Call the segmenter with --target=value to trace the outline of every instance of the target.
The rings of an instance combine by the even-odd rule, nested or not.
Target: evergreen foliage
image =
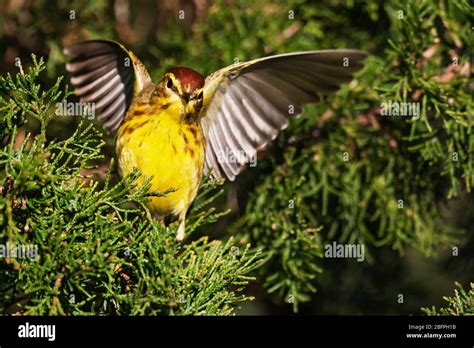
[[[138,173],[112,185],[109,174],[102,184],[82,172],[86,169],[96,169],[90,162],[102,157],[101,148],[104,143],[92,125],[80,127],[67,140],[46,142],[46,127],[54,112],[54,103],[62,103],[68,94],[59,88],[60,78],[52,88],[45,90],[34,81],[44,67],[43,62],[34,60],[34,66],[26,73],[0,78],[2,116],[1,121],[5,146],[0,149],[0,243],[11,253],[19,246],[37,245],[38,252],[35,258],[9,257],[2,259],[0,270],[0,310],[9,314],[51,315],[78,314],[82,315],[103,314],[230,315],[239,302],[250,299],[240,292],[252,278],[247,274],[260,264],[258,253],[246,246],[239,250],[230,239],[226,242],[210,241],[205,237],[183,245],[176,242],[176,226],[164,227],[160,222],[147,217],[144,203],[148,197],[146,184],[140,188],[135,185]],[[15,144],[19,126],[28,114],[35,117],[41,122],[41,132],[36,136],[27,135],[20,144]],[[188,231],[217,219],[223,213],[217,213],[212,209],[203,211],[193,210]],[[196,209],[211,202],[217,195],[206,195],[219,184],[208,180],[203,185]]]
[[[279,295],[296,308],[299,302],[308,300],[310,294],[315,291],[315,282],[324,245],[336,240],[340,243],[358,243],[366,246],[366,253],[375,247],[390,246],[403,254],[405,247],[410,246],[429,256],[438,248],[452,244],[458,232],[440,212],[441,203],[464,192],[471,192],[474,181],[474,148],[472,88],[468,86],[469,72],[469,6],[463,1],[445,8],[442,3],[423,1],[419,3],[392,2],[386,5],[391,23],[391,37],[382,57],[369,57],[366,68],[350,86],[345,86],[333,99],[314,107],[308,107],[304,115],[279,140],[254,192],[250,196],[239,228],[246,240],[267,250],[271,259],[262,271],[266,276],[265,286],[272,292],[278,290]],[[420,117],[381,116],[379,106],[391,102],[420,102]],[[440,81],[448,72],[453,71],[450,81]]]
[[[325,259],[325,246],[333,242],[364,245],[368,265],[374,269],[384,247],[395,250],[402,259],[411,247],[427,257],[450,256],[453,246],[468,256],[473,249],[474,123],[472,93],[472,4],[468,1],[350,1],[328,0],[321,2],[295,0],[266,3],[247,0],[215,1],[201,14],[194,14],[194,22],[176,20],[176,13],[163,10],[157,23],[138,25],[158,5],[134,6],[139,21],[119,24],[108,0],[99,0],[89,7],[79,0],[68,2],[42,0],[31,2],[31,25],[25,25],[25,17],[9,15],[10,27],[17,25],[18,42],[0,32],[20,48],[16,53],[26,62],[30,52],[20,45],[35,33],[35,52],[48,55],[46,74],[40,74],[44,64],[33,59],[29,71],[0,78],[0,243],[37,243],[40,249],[38,260],[0,259],[0,311],[7,313],[40,314],[232,314],[239,303],[251,297],[243,290],[254,275],[275,303],[289,303],[293,312],[317,297],[316,292],[325,273],[332,271]],[[352,82],[319,104],[305,107],[305,112],[281,133],[256,167],[249,170],[231,185],[206,179],[186,224],[192,235],[184,244],[175,243],[176,224],[168,228],[146,216],[146,188],[134,185],[138,173],[119,181],[111,157],[113,140],[85,121],[54,116],[54,104],[73,99],[59,76],[64,74],[61,46],[92,37],[123,41],[145,64],[154,80],[160,79],[164,71],[173,66],[189,66],[205,75],[235,62],[285,52],[333,48],[356,48],[370,52],[365,67]],[[473,313],[472,290],[467,293],[460,287],[446,309],[422,309],[427,314],[463,315]],[[390,103],[413,103],[420,106],[420,117],[382,116],[381,107]],[[238,194],[240,212],[218,212],[214,206],[225,204],[223,193]],[[469,277],[461,271],[452,277]]]
[[[446,315],[451,316],[470,315],[474,315],[474,283],[469,284],[471,288],[467,291],[463,288],[461,284],[456,283],[456,288],[458,288],[454,290],[454,296],[452,297],[446,296],[442,298],[448,303],[447,307],[436,309],[435,305],[431,308],[422,308],[423,312],[424,312],[428,315]]]

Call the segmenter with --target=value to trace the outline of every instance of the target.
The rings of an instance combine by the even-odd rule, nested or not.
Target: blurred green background
[[[236,59],[243,61],[263,56],[286,52],[332,48],[355,48],[365,50],[373,56],[383,56],[389,46],[388,39],[394,35],[390,16],[396,14],[402,2],[392,1],[303,1],[197,0],[191,1],[99,0],[95,1],[25,0],[0,0],[0,73],[16,72],[15,59],[20,58],[23,66],[29,66],[31,53],[47,58],[47,73],[43,82],[48,85],[58,76],[65,75],[63,47],[81,40],[97,38],[117,40],[133,51],[147,67],[154,81],[158,81],[166,70],[174,66],[189,66],[205,75],[230,64]],[[474,273],[473,249],[474,245],[472,237],[462,239],[464,247],[462,255],[452,258],[449,249],[438,250],[437,258],[427,257],[408,247],[403,255],[387,246],[373,249],[373,263],[358,263],[352,259],[321,259],[321,267],[325,270],[317,278],[318,291],[313,300],[300,306],[300,314],[420,314],[420,307],[443,304],[442,296],[452,293],[454,280],[467,285]],[[246,193],[260,177],[248,172],[241,179],[226,188],[226,195],[221,202],[233,208],[230,215],[205,232],[220,237],[226,237],[226,227],[245,212]],[[266,294],[261,282],[254,282],[247,293],[255,296],[257,300],[245,304],[238,314],[283,314],[292,313],[290,304],[283,304]],[[474,229],[474,211],[472,200],[462,196],[444,206],[444,215],[454,228]],[[48,138],[67,138],[79,123],[79,119],[62,117],[55,120],[48,129]],[[106,155],[111,158],[113,139],[104,135],[109,144]],[[36,132],[37,126],[31,121],[27,126],[29,131]],[[398,294],[404,294],[404,303],[398,303]],[[350,106],[361,109],[368,105]],[[236,191],[241,195],[236,200]]]

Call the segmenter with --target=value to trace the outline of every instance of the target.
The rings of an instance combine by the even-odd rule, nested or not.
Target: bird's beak
[[[200,105],[201,105],[199,101],[191,98],[190,95],[183,95],[182,98],[184,108],[185,112],[185,116],[188,120],[197,118],[200,109]]]
[[[185,108],[186,114],[187,116],[192,115],[197,111],[197,107],[196,102],[193,100],[186,104]]]
[[[185,104],[188,104],[191,97],[189,93],[183,93],[182,96],[182,98],[185,102]]]

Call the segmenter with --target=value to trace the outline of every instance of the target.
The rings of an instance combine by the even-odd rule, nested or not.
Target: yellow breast
[[[153,212],[165,215],[171,214],[176,215],[185,214],[196,195],[202,175],[205,152],[204,147],[204,139],[199,122],[193,123],[181,123],[169,114],[174,110],[161,110],[156,114],[149,114],[135,111],[133,117],[125,119],[117,133],[116,146],[119,168],[123,175],[128,175],[136,166],[140,171],[142,175],[139,180],[140,185],[144,181],[144,177],[152,177],[150,191],[164,192],[170,189],[176,190],[163,197],[152,197],[148,205]]]

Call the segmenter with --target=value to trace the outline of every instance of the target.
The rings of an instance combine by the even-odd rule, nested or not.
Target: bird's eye
[[[171,78],[168,79],[166,84],[167,88],[171,89],[173,86],[173,82]]]
[[[203,96],[203,92],[201,91],[198,95],[197,99],[200,100],[202,100]]]

